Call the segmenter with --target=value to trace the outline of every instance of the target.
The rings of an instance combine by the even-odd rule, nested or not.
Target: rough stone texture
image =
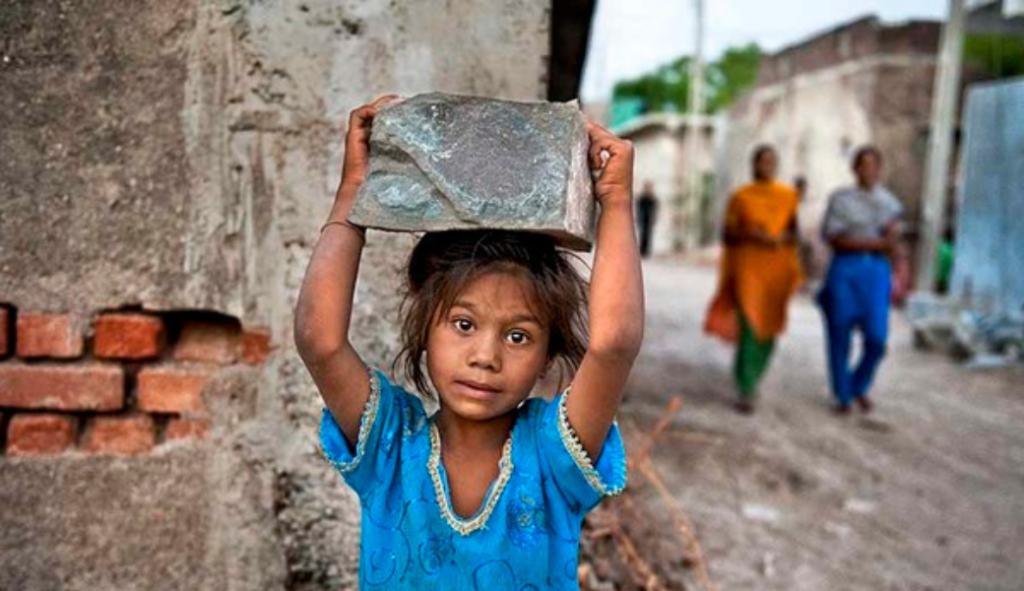
[[[187,166],[181,117],[187,71],[184,50],[195,19],[190,1],[147,2],[145,8],[108,0],[85,4],[51,0],[5,3],[0,13],[0,37],[5,38],[4,63],[0,65],[0,127],[6,131],[0,137],[0,193],[5,198],[0,218],[0,291],[23,309],[89,311],[99,306],[171,298],[181,291],[168,287],[186,281],[180,255],[187,218],[178,214],[189,204]]]
[[[30,496],[20,487],[0,486],[4,526],[0,541],[0,555],[6,557],[0,570],[0,588],[14,590],[45,589],[49,590],[138,589],[137,582],[151,580],[154,572],[159,573],[159,589],[193,591],[196,571],[208,571],[211,586],[219,582],[227,590],[226,574],[208,570],[205,564],[211,541],[201,533],[208,529],[209,513],[195,508],[209,506],[207,496],[211,482],[195,467],[208,460],[208,452],[184,447],[171,454],[129,459],[110,459],[103,457],[73,458],[45,461],[10,461],[0,464],[2,482],[36,483]]]
[[[149,454],[124,458],[73,453],[43,461],[13,458],[0,461],[0,516],[4,526],[0,535],[0,589],[83,591],[98,589],[156,589],[189,591],[286,589],[286,565],[273,526],[265,531],[261,523],[274,523],[275,479],[259,462],[268,452],[261,448],[256,409],[258,371],[250,368],[220,372],[211,386],[216,395],[211,406],[213,428],[205,442],[161,447]]]
[[[31,0],[0,4],[0,39],[4,39],[0,72],[0,287],[3,303],[25,310],[91,314],[103,310],[206,310],[235,317],[245,326],[266,326],[277,347],[260,367],[237,365],[217,373],[206,387],[212,432],[199,443],[157,447],[148,455],[128,459],[67,454],[42,462],[0,458],[0,589],[307,590],[356,586],[359,503],[315,449],[320,400],[291,343],[291,312],[304,270],[338,181],[347,111],[387,91],[408,95],[435,90],[528,101],[544,97],[549,2],[528,0],[454,0],[441,12],[433,4],[382,0],[315,0],[278,2],[193,0],[94,1]],[[399,277],[412,237],[371,232],[356,296],[352,339],[366,360],[387,366],[396,350]]]
[[[353,222],[364,226],[401,231],[431,231],[482,227],[545,232],[557,236],[568,246],[586,250],[591,242],[594,205],[587,159],[588,139],[583,116],[575,104],[555,103],[526,103],[433,93],[416,96],[384,107],[376,114],[371,142],[370,172],[349,217]]]

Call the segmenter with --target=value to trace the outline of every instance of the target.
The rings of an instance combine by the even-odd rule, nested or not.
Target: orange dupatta
[[[725,245],[722,255],[718,288],[707,313],[704,330],[733,343],[737,340],[739,332],[738,311],[744,315],[759,340],[770,340],[783,332],[786,322],[786,308],[789,299],[799,286],[803,277],[795,244],[775,247],[749,243]],[[725,217],[724,225],[727,230],[735,230],[759,228],[774,237],[781,237],[793,224],[797,212],[798,198],[796,191],[787,185],[775,182],[757,182],[740,188],[730,200]]]

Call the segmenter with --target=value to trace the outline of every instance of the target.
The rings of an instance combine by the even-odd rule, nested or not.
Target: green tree
[[[654,71],[634,79],[622,81],[616,84],[613,90],[613,104],[628,101],[642,101],[644,112],[687,112],[689,105],[690,75],[690,56],[684,56],[658,68]],[[719,59],[705,66],[706,91],[705,113],[713,113],[725,108],[756,81],[761,52],[756,43],[727,49]]]
[[[966,64],[979,69],[987,76],[996,79],[1024,75],[1024,37],[1006,35],[969,33],[965,36],[963,53]]]
[[[713,62],[707,71],[706,77],[708,90],[707,95],[707,112],[712,113],[728,107],[745,91],[756,83],[761,57],[761,51],[756,44],[752,43],[744,46],[727,49],[717,61]]]

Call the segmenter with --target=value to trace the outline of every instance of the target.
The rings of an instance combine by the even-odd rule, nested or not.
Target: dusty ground
[[[722,590],[1014,590],[1024,590],[1024,370],[968,371],[939,355],[914,351],[908,326],[898,314],[893,317],[889,354],[873,390],[878,409],[871,419],[830,415],[820,316],[806,295],[791,303],[790,328],[778,347],[755,417],[740,416],[732,410],[731,349],[702,335],[701,318],[714,286],[714,269],[672,260],[645,263],[649,317],[646,345],[631,382],[621,421],[635,432],[656,422],[671,396],[680,394],[685,404],[658,442],[653,461],[682,509],[694,522],[714,580]],[[641,485],[635,495],[647,499],[648,510],[657,516],[660,500]]]

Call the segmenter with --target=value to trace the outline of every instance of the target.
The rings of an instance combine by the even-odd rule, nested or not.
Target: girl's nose
[[[482,337],[477,339],[470,352],[469,362],[470,366],[495,371],[500,371],[501,367],[501,348],[496,339],[488,337]]]

